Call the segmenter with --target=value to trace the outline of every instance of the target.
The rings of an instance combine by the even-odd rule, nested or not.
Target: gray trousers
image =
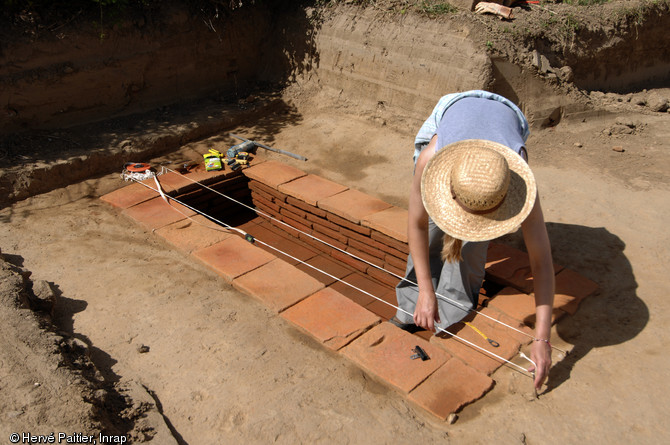
[[[444,233],[429,219],[429,259],[433,286],[437,295],[438,309],[441,322],[437,326],[444,329],[460,321],[477,305],[479,292],[484,278],[488,241],[480,242],[463,242],[462,251],[462,262],[445,263],[440,259]],[[396,287],[396,294],[399,308],[413,315],[418,297],[418,286],[403,280]],[[413,283],[417,281],[411,254],[408,258],[405,278]],[[412,316],[398,309],[396,316],[402,323],[413,323]]]

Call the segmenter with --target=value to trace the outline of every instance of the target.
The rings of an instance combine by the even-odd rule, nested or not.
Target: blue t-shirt
[[[468,139],[483,139],[503,144],[520,154],[525,145],[522,127],[515,111],[508,106],[498,101],[484,98],[466,97],[456,102],[445,110],[437,129],[437,150],[451,143]]]

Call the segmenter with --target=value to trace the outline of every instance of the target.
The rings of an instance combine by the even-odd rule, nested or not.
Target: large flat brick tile
[[[157,234],[179,249],[188,253],[217,243],[229,237],[238,235],[231,232],[200,215],[195,215],[192,219],[179,221],[163,227],[156,231]]]
[[[529,326],[533,327],[535,323],[535,299],[533,294],[526,294],[510,287],[506,287],[488,302],[488,307],[494,308],[519,321]],[[558,308],[554,308],[552,315],[552,324],[565,313]]]
[[[480,325],[479,328],[485,335],[499,343],[498,347],[493,346],[473,329],[461,322],[446,329],[456,337],[441,332],[430,338],[431,343],[443,348],[452,355],[478,371],[487,375],[491,374],[506,362],[492,355],[494,354],[504,359],[508,360],[516,356],[521,345],[513,338],[503,334],[499,331]],[[466,340],[472,344],[465,343],[459,339]]]
[[[390,208],[391,205],[357,190],[350,189],[341,193],[318,201],[317,206],[321,208],[356,224],[360,224],[361,220],[377,212]]]
[[[476,316],[477,326],[484,325],[483,331],[488,332],[487,325],[494,331],[502,331],[507,336],[511,337],[522,345],[529,344],[532,340],[534,333],[533,329],[518,320],[514,319],[503,313],[493,308],[486,307],[479,309],[480,315]]]
[[[486,268],[486,274],[489,279],[504,285],[513,287],[526,293],[532,292],[533,288],[532,276],[529,259],[526,253],[502,244],[494,243],[490,243],[488,250]]]
[[[186,178],[186,176],[175,172],[167,172],[158,176],[157,177],[163,191],[169,194],[175,192],[191,187],[198,187],[193,182]],[[156,188],[154,179],[143,180],[142,182],[150,186]]]
[[[296,168],[280,162],[270,160],[257,165],[253,165],[243,171],[244,175],[251,179],[256,180],[272,188],[277,189],[279,185],[296,179],[306,175],[306,173]]]
[[[280,184],[278,188],[283,193],[301,200],[311,205],[316,206],[318,201],[340,193],[348,189],[347,187],[328,180],[315,175],[310,174],[286,183]]]
[[[158,197],[128,208],[123,211],[124,214],[136,220],[149,229],[158,229],[167,225],[187,218],[196,215],[195,212],[173,201],[168,204],[162,198]]]
[[[118,208],[125,209],[135,205],[152,199],[158,196],[157,192],[146,187],[138,183],[133,183],[102,196],[101,199],[106,202]]]
[[[503,285],[513,287],[526,293],[531,293],[533,290],[533,279],[528,254],[522,251],[499,243],[491,242],[489,245],[486,266],[486,274],[489,279]],[[564,267],[554,263],[553,265],[555,274],[559,273]]]
[[[555,292],[555,302],[554,306],[559,308],[571,314],[575,313],[579,305],[583,299],[593,295],[597,292],[599,288],[598,284],[570,269],[565,268],[556,275]]]
[[[357,339],[341,350],[345,356],[373,375],[404,393],[408,393],[449,360],[450,356],[446,351],[394,326],[389,323],[381,323]],[[425,361],[409,358],[414,354],[413,349],[418,345],[426,351],[430,359]]]
[[[457,360],[450,360],[441,367],[410,393],[408,399],[425,410],[444,420],[452,413],[458,412],[462,407],[480,398],[493,387],[494,381],[485,374],[481,373]]]
[[[322,343],[334,350],[338,350],[382,320],[371,312],[359,306],[346,297],[331,289],[327,288],[319,291],[302,301],[282,312],[281,316],[306,331]]]
[[[278,258],[258,268],[233,280],[233,286],[239,290],[262,301],[267,307],[277,312],[281,312],[321,289],[325,286],[317,280]]]
[[[371,228],[398,240],[405,243],[408,242],[407,232],[408,214],[407,210],[394,206],[362,218],[361,224]]]
[[[274,256],[259,248],[251,244],[238,236],[234,236],[208,247],[194,251],[193,255],[202,261],[221,275],[229,282],[239,276],[257,268],[271,261],[276,260]]]

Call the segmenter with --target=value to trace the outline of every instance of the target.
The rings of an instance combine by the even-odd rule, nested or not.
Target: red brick
[[[284,232],[288,235],[292,237],[298,238],[300,232],[286,223],[282,221],[283,217],[280,215],[275,215],[274,218],[269,222],[276,228]]]
[[[284,193],[291,196],[306,202],[316,207],[318,201],[340,193],[348,189],[348,187],[341,185],[318,176],[309,174],[286,183],[279,186],[279,190]]]
[[[358,241],[354,239],[350,239],[348,243],[351,247],[355,249],[366,253],[379,259],[385,259],[386,253],[374,247],[373,243],[363,243]]]
[[[381,323],[370,330],[341,350],[345,356],[379,379],[406,394],[416,387],[449,359],[449,354],[424,340],[404,331],[389,323]],[[424,349],[430,358],[430,360],[423,361],[419,359],[412,360],[413,350],[417,345]]]
[[[284,311],[281,316],[306,331],[319,341],[335,351],[343,347],[381,321],[375,314],[361,307],[332,289],[327,288],[320,291]]]
[[[401,269],[397,268],[391,264],[385,263],[384,267],[386,271],[390,272],[394,274],[398,277],[404,277],[405,273],[405,268]],[[400,279],[402,278],[397,278]]]
[[[574,271],[566,268],[561,271],[556,275],[555,290],[555,302],[554,307],[558,307],[571,314],[575,313],[579,305],[583,299],[593,295],[597,292],[599,288],[598,284],[594,282]]]
[[[306,213],[305,218],[314,223],[316,223],[329,229],[335,232],[341,232],[341,227],[324,218],[318,216],[310,213]]]
[[[377,241],[372,240],[369,235],[364,235],[358,232],[352,230],[348,228],[338,225],[339,229],[338,230],[348,238],[355,240],[359,242],[368,244],[372,246],[381,248],[381,243]],[[380,246],[377,246],[378,243]]]
[[[399,283],[401,278],[399,278],[393,275],[388,271],[384,271],[371,266],[367,270],[367,274],[373,278],[388,286],[395,287]]]
[[[341,228],[340,231],[344,234],[350,239],[366,245],[373,249],[377,249],[381,251],[385,254],[392,255],[398,258],[406,260],[408,254],[402,252],[396,249],[392,248],[385,244],[380,241],[371,238],[371,237],[362,235],[358,233],[345,228]]]
[[[405,271],[407,266],[407,255],[402,258],[398,258],[392,255],[388,254],[386,254],[384,258],[386,262],[387,263],[392,266],[397,270]]]
[[[369,264],[373,264],[380,267],[383,267],[384,262],[380,259],[361,251],[356,250],[351,247],[347,247],[346,250],[349,254],[353,255],[356,259],[360,259]]]
[[[344,228],[352,231],[364,236],[369,237],[372,230],[368,227],[364,227],[357,223],[354,223],[346,219],[331,213],[327,213],[326,218],[336,224]]]
[[[296,168],[280,162],[270,160],[260,164],[254,165],[244,170],[244,175],[251,179],[256,180],[266,185],[278,190],[278,186],[306,175],[306,173]]]
[[[353,258],[349,255],[340,251],[336,250],[331,250],[330,254],[333,258],[347,265],[352,267],[357,270],[362,272],[366,272],[368,267],[366,263],[360,261]]]
[[[330,244],[330,250],[331,252],[333,247],[343,250],[347,247],[344,243],[340,241],[330,237],[326,234],[313,231],[311,235],[312,235],[314,242],[319,242],[319,240],[324,242]]]
[[[158,196],[157,192],[137,183],[132,184],[121,188],[102,196],[101,199],[117,208],[125,209],[157,197]]]
[[[391,207],[391,205],[357,190],[350,189],[341,193],[318,201],[318,207],[359,225],[361,220],[371,215],[380,211]]]
[[[490,243],[487,254],[486,273],[488,279],[504,285],[513,287],[526,293],[532,292],[533,286],[532,275],[528,256],[525,252],[497,243]]]
[[[155,232],[176,247],[188,253],[217,243],[231,236],[239,236],[200,215],[196,215],[190,220],[182,220],[163,227]]]
[[[389,292],[390,288],[379,283],[360,273],[353,273],[342,278],[340,282],[331,285],[331,287],[352,300],[362,306],[366,306]]]
[[[276,211],[269,207],[268,207],[259,201],[256,204],[256,211],[259,217],[264,217],[265,220],[278,219],[281,217]]]
[[[312,231],[311,227],[307,226],[308,225],[303,224],[304,219],[302,221],[291,218],[285,215],[282,215],[280,219],[284,222],[288,224],[292,227],[299,231],[308,233],[312,232]]]
[[[306,217],[308,214],[301,209],[290,206],[286,206],[286,203],[282,203],[280,213],[301,222],[302,223],[307,226],[311,226],[312,221],[307,219]]]
[[[409,394],[407,399],[441,419],[446,420],[449,415],[458,411],[466,405],[478,399],[488,392],[493,387],[494,382],[490,377],[467,366],[457,360],[448,361]]]
[[[295,240],[289,237],[285,234],[279,234],[262,224],[258,224],[254,227],[246,230],[257,239],[256,245],[266,251],[291,264],[295,264],[309,259],[317,255],[315,251],[300,244]]]
[[[330,254],[334,249],[326,244],[320,241],[315,240],[311,235],[303,234],[305,233],[300,233],[299,236],[300,241],[303,242],[325,254]]]
[[[239,290],[262,301],[267,307],[277,312],[281,312],[312,294],[322,289],[324,285],[312,277],[281,260],[276,259],[233,280],[233,286]]]
[[[500,331],[485,327],[480,327],[483,333],[499,343],[500,347],[494,347],[485,339],[470,327],[460,322],[446,329],[449,334],[441,332],[431,338],[431,343],[441,347],[470,366],[482,373],[489,375],[505,363],[503,359],[509,360],[517,355],[521,345],[510,336],[503,336]],[[473,344],[465,343],[461,339],[468,341]],[[492,354],[498,355],[501,359],[494,356]],[[473,345],[483,348],[479,349]]]
[[[373,214],[364,218],[361,223],[363,225],[387,235],[404,243],[408,242],[407,230],[408,220],[408,214],[407,210],[396,207],[391,207],[387,209]]]
[[[218,243],[208,247],[194,251],[193,255],[202,261],[226,279],[228,282],[232,282],[234,278],[260,267],[269,262],[275,260],[274,256],[257,247],[237,236],[230,237]]]
[[[533,294],[527,294],[510,287],[506,287],[488,302],[488,307],[494,308],[519,321],[529,326],[533,327],[536,319],[535,299]],[[552,324],[562,315],[560,310],[554,309],[552,313]]]
[[[297,199],[290,196],[286,196],[286,202],[291,205],[299,208],[314,215],[325,218],[327,213],[327,212],[323,210]]]
[[[257,206],[262,205],[264,208],[272,210],[274,214],[280,214],[281,207],[277,204],[272,201],[267,199],[263,196],[256,194],[256,192],[252,192],[252,197],[253,203]]]
[[[272,195],[269,194],[254,188],[255,189],[250,188],[252,199],[254,202],[259,199],[261,199],[265,202],[267,202],[274,203],[274,199]]]
[[[320,254],[306,261],[311,267],[302,263],[295,265],[298,269],[303,271],[328,286],[334,283],[339,279],[351,274],[351,270],[341,265],[327,256]]]
[[[163,191],[168,194],[179,193],[190,188],[198,187],[198,184],[196,184],[184,175],[174,172],[168,172],[157,177]],[[156,187],[154,179],[147,179],[142,182],[152,187]]]
[[[167,225],[187,218],[195,215],[195,212],[171,200],[169,205],[162,198],[158,197],[148,201],[146,201],[124,210],[123,213],[139,222],[149,229],[157,229]]]
[[[330,238],[335,239],[341,243],[346,246],[348,240],[346,236],[337,231],[331,229],[321,224],[317,223],[313,223],[312,226],[315,232],[319,232],[314,234],[317,238],[320,234],[324,234]]]
[[[288,199],[286,195],[260,182],[251,180],[249,183],[249,188],[253,191],[257,191],[262,192],[271,196],[277,203],[284,202]]]
[[[384,234],[374,230],[371,233],[371,238],[379,242],[383,245],[388,247],[387,248],[381,247],[379,248],[398,257],[404,256],[396,253],[400,252],[405,255],[405,256],[409,254],[409,249],[408,244],[400,241],[396,239]]]

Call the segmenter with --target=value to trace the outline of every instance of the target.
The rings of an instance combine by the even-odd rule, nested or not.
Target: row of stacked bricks
[[[280,185],[278,191],[259,181],[251,180],[249,184],[254,205],[260,212],[260,216],[287,233],[322,252],[328,254],[337,260],[390,286],[395,286],[404,273],[408,251],[407,244],[381,232],[344,218],[323,209],[324,203],[317,207],[317,202],[298,199],[294,194],[308,194],[310,189],[293,190],[291,195],[281,192],[284,190],[303,187],[305,182],[325,184],[324,180],[316,176],[305,176],[303,181],[297,180],[294,184]],[[379,201],[379,208],[386,206]]]
[[[443,419],[488,391],[494,385],[490,375],[504,363],[448,335],[418,337],[382,321],[389,316],[378,316],[345,296],[278,258],[230,233],[208,231],[203,225],[211,222],[182,208],[180,213],[171,210],[175,205],[170,205],[138,184],[108,194],[102,198],[179,248],[193,255],[216,271],[240,291],[254,297],[329,348],[338,351],[386,384],[398,390],[418,406]],[[298,239],[392,288],[399,279],[369,264],[403,275],[407,253],[406,211],[357,191],[275,161],[257,160],[242,172],[248,178],[254,204],[264,217]],[[527,333],[532,332],[525,326],[533,323],[534,303],[528,258],[522,251],[491,243],[487,266],[487,277],[507,287],[495,295],[484,295],[481,300],[487,307],[479,307],[481,315],[472,314],[465,320],[501,344],[495,349],[474,330],[462,323],[449,328],[450,332],[482,348],[507,359],[514,357],[530,337],[491,321],[498,320]],[[555,321],[566,313],[573,313],[582,299],[595,292],[596,285],[575,272],[557,266],[557,283]],[[167,190],[177,197],[190,179],[202,182],[222,181],[238,184],[239,171],[163,175],[161,180]],[[417,344],[431,356],[427,361],[410,359]],[[200,219],[201,224],[186,223],[187,217]],[[357,260],[341,251],[354,254],[370,263]],[[330,246],[315,241],[311,236],[326,240]]]

